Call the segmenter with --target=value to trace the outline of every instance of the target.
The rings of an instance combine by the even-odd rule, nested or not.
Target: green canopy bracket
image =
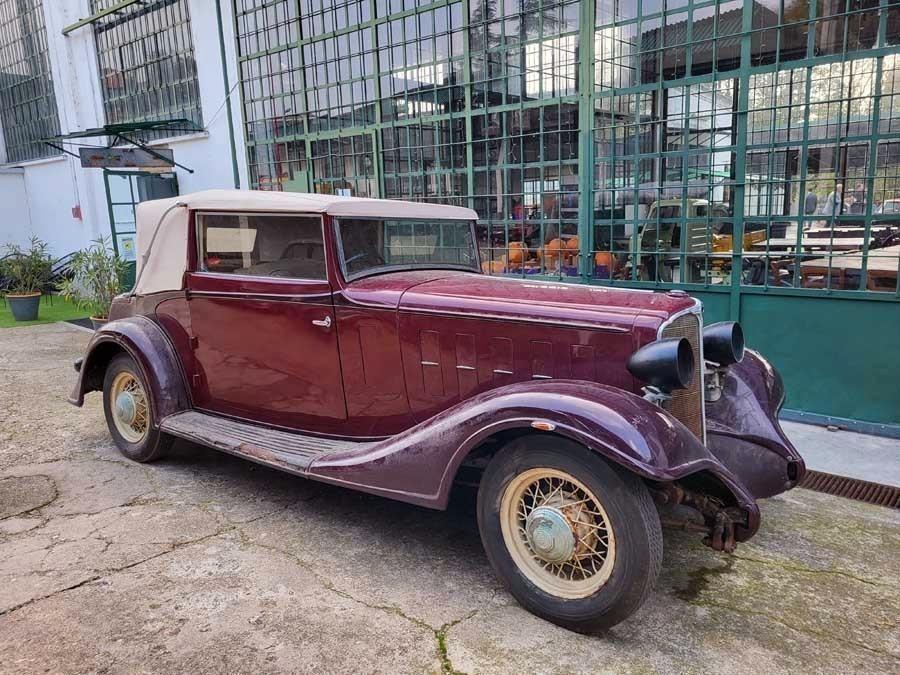
[[[65,36],[83,26],[92,24],[109,15],[114,14],[134,4],[139,4],[144,0],[123,0],[86,18],[80,20],[66,27],[62,30],[62,34]]]

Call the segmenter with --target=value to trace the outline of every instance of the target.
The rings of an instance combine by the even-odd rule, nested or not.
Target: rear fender
[[[83,405],[85,393],[102,390],[104,375],[111,360],[119,353],[128,353],[141,369],[142,378],[148,385],[154,421],[164,417],[190,408],[190,401],[182,370],[175,350],[165,333],[156,323],[144,316],[135,316],[109,322],[95,332],[87,347],[75,386],[69,398],[69,402],[79,407]]]
[[[511,429],[520,429],[535,433],[553,433],[570,438],[647,480],[667,483],[697,472],[711,473],[728,489],[737,505],[749,514],[748,526],[737,533],[739,540],[749,538],[758,527],[759,512],[750,494],[686,427],[661,408],[627,391],[590,382],[555,380],[523,382],[491,390],[457,405],[401,434],[356,450],[325,456],[313,462],[308,471],[319,479],[434,508],[446,508],[455,475],[468,454],[497,433]],[[550,424],[552,431],[539,431],[531,425],[536,421]]]

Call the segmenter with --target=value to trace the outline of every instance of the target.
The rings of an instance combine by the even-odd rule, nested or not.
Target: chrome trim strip
[[[502,369],[494,369],[492,372],[495,374],[510,375],[514,374],[512,373],[514,372]]]
[[[694,305],[669,316],[669,317],[660,324],[657,333],[657,339],[661,339],[663,331],[667,327],[677,319],[682,316],[691,313],[699,314],[701,318],[700,322],[702,327],[702,302],[696,298],[692,298],[694,301]]]
[[[469,371],[475,371],[476,369],[475,367],[464,365],[458,365],[457,364],[456,369],[460,370]]]
[[[486,274],[482,273],[484,277],[487,276],[493,279],[510,282],[514,282],[538,284],[564,284],[575,287],[586,287],[618,292],[656,293],[659,291],[652,289],[633,288],[620,286],[601,284],[594,284],[588,285],[577,282],[558,280],[550,278],[536,279],[525,276],[518,276],[514,277],[510,276]]]
[[[330,299],[332,293],[317,293],[308,295],[268,293],[244,292],[212,291],[207,291],[187,289],[187,293],[191,296],[214,297],[236,298],[293,301],[309,301],[317,299],[325,300]]]
[[[312,285],[320,286],[329,284],[328,279],[316,279],[300,277],[278,277],[262,275],[242,274],[223,272],[218,272],[207,270],[198,270],[189,273],[204,278],[208,278],[226,281],[243,281],[253,283]]]
[[[436,362],[426,361],[420,361],[421,366],[439,366],[440,364]]]
[[[707,442],[706,416],[705,376],[706,374],[705,359],[703,349],[703,325],[702,302],[694,297],[694,305],[678,312],[672,315],[660,324],[657,333],[657,339],[661,339],[664,329],[680,317],[687,314],[693,313],[697,315],[699,330],[699,349],[701,388],[700,386],[702,426],[703,434],[702,441],[705,446]]]
[[[700,374],[701,380],[700,387],[703,436],[702,440],[705,447],[707,443],[706,389],[705,384],[706,371],[703,341],[703,332],[704,328],[702,310],[702,303],[698,302],[700,305],[700,311],[698,311],[699,337]]]
[[[531,318],[467,312],[455,312],[422,308],[401,307],[399,309],[400,313],[415,314],[424,313],[454,318],[459,317],[464,318],[493,320],[531,324],[535,323],[565,328],[577,327],[606,332],[627,334],[631,332],[630,328],[586,322],[563,320],[551,320],[536,318]]]
[[[351,298],[346,295],[346,288],[342,291],[338,291],[333,294],[335,301],[335,307],[340,308],[344,307],[349,308],[361,307],[379,310],[387,310],[393,312],[397,311],[397,305],[394,303],[389,303],[385,302],[381,304],[373,302],[367,302],[361,301],[355,298]]]
[[[536,375],[532,375],[532,379],[541,379],[539,380],[553,379],[552,376],[534,374]]]

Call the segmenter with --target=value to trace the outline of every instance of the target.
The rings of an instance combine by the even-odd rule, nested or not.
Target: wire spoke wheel
[[[141,383],[135,375],[129,372],[121,372],[116,375],[109,390],[110,406],[113,412],[113,420],[117,430],[126,441],[135,444],[140,443],[146,435],[149,427],[149,407],[147,396]]]
[[[614,568],[616,551],[614,533],[601,501],[581,482],[566,472],[550,468],[533,468],[516,475],[503,492],[500,509],[500,524],[505,544],[516,566],[529,580],[543,591],[559,598],[574,599],[587,597],[593,594],[607,582]]]

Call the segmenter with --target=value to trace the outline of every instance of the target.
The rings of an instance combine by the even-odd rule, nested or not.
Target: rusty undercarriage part
[[[660,510],[661,524],[665,527],[697,532],[705,534],[703,543],[717,551],[732,552],[737,548],[734,532],[735,525],[746,525],[746,515],[741,509],[726,506],[716,498],[686,489],[676,482],[656,485],[651,491]]]

